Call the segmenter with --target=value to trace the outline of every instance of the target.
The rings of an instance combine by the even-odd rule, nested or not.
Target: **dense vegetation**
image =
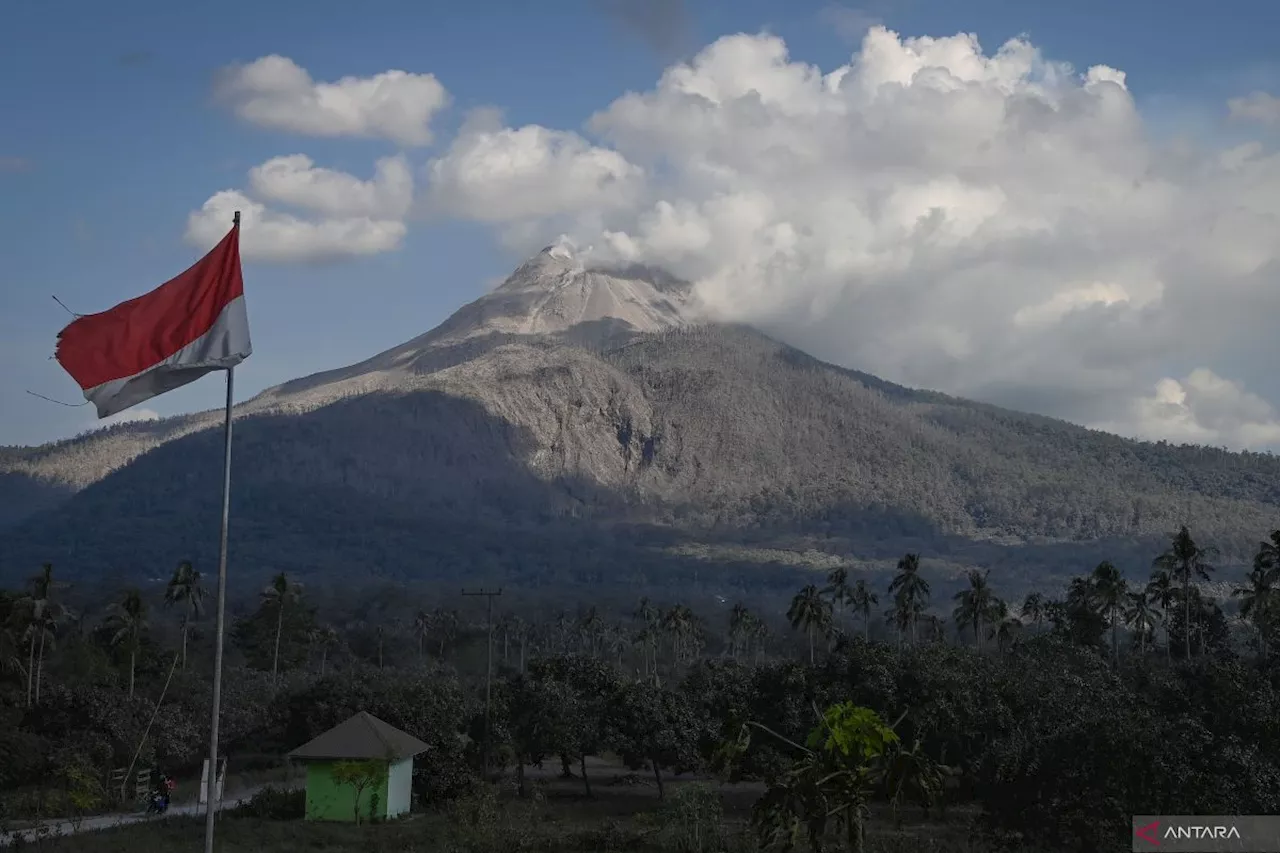
[[[492,649],[498,663],[489,729],[483,701],[485,626],[448,601],[425,602],[409,619],[352,616],[369,602],[317,603],[299,583],[280,573],[236,622],[221,731],[231,755],[280,755],[363,709],[427,741],[414,777],[424,807],[481,797],[480,767],[504,771],[523,797],[538,796],[525,770],[544,762],[576,775],[585,796],[594,794],[588,756],[615,756],[669,800],[672,778],[695,773],[762,785],[752,816],[751,841],[767,848],[792,839],[813,849],[861,849],[867,809],[887,809],[891,821],[913,811],[977,807],[974,829],[994,845],[1031,843],[1059,850],[1127,849],[1130,814],[1260,814],[1280,812],[1280,672],[1275,653],[1279,624],[1280,530],[1258,547],[1249,580],[1234,590],[1240,618],[1231,620],[1203,589],[1215,573],[1213,552],[1182,527],[1153,562],[1150,578],[1129,581],[1108,561],[1072,581],[1060,600],[1033,594],[1014,606],[976,570],[948,601],[937,601],[926,561],[907,553],[888,584],[878,588],[840,568],[792,596],[783,621],[740,603],[712,616],[682,604],[641,601],[629,614],[598,605],[554,614],[511,608],[492,629]],[[198,768],[205,748],[208,703],[206,582],[193,565],[183,562],[174,571],[161,601],[127,589],[100,612],[81,609],[49,565],[24,589],[0,596],[0,785],[8,819],[104,808],[111,768],[157,763],[180,776]],[[669,849],[723,850],[715,833],[692,846],[687,838]]]
[[[234,563],[268,575],[281,570],[309,581],[341,577],[354,566],[395,578],[489,577],[528,588],[600,578],[622,586],[644,572],[658,588],[682,588],[697,568],[653,547],[752,542],[794,553],[814,549],[841,560],[892,558],[908,550],[961,569],[984,566],[1027,587],[1109,557],[1119,564],[1140,558],[1164,532],[1190,519],[1222,548],[1224,562],[1245,565],[1255,532],[1271,525],[1280,499],[1280,461],[1270,455],[1133,442],[1056,421],[897,386],[819,362],[748,329],[709,327],[640,337],[627,346],[599,353],[537,337],[496,347],[470,342],[460,362],[436,373],[406,368],[365,376],[357,368],[290,384],[243,405],[236,432],[232,538]],[[41,561],[53,559],[78,581],[102,576],[142,582],[142,569],[184,554],[207,566],[216,556],[222,446],[215,412],[154,423],[130,424],[49,447],[0,451],[0,578],[18,579]],[[713,559],[725,578],[742,575],[741,566]]]

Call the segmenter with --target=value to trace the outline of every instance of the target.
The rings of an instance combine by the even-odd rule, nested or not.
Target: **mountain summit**
[[[652,332],[694,324],[696,313],[691,287],[661,271],[639,266],[621,267],[591,266],[565,242],[549,246],[517,268],[498,288],[464,307],[422,339],[424,343],[447,344],[486,334],[559,335],[567,333],[581,342],[605,340],[614,335],[639,332]]]

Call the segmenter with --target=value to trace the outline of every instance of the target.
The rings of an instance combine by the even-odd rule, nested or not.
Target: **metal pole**
[[[487,661],[484,742],[483,753],[484,777],[488,779],[490,762],[491,700],[492,665],[492,656],[493,650],[492,635],[493,621],[492,617],[493,607],[493,598],[502,594],[500,587],[497,591],[485,590],[479,590],[470,592],[463,590],[462,595],[482,595],[486,597],[488,602],[487,617]]]
[[[214,853],[214,831],[217,802],[215,798],[219,751],[219,725],[226,600],[228,536],[230,501],[232,434],[232,413],[234,389],[234,368],[228,368],[226,374],[226,391],[224,433],[224,462],[220,541],[216,609],[215,654],[212,695],[209,765],[207,780],[207,804],[204,853]],[[234,226],[239,228],[240,215],[237,211],[234,216]]]

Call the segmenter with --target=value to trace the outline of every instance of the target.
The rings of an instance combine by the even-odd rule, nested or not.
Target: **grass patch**
[[[662,805],[650,796],[620,796],[578,801],[564,800],[529,802],[501,798],[491,789],[441,808],[395,821],[360,826],[262,818],[249,808],[230,813],[219,821],[218,850],[224,853],[267,851],[278,853],[563,853],[745,853],[757,849],[745,818],[729,797],[717,804],[714,786],[699,786],[682,798],[678,791]],[[203,819],[173,818],[72,837],[43,840],[38,850],[84,853],[110,853],[160,849],[169,853],[199,853],[203,848]],[[969,842],[968,815],[956,814],[946,821],[907,821],[900,830],[888,818],[877,818],[869,828],[867,853],[987,853],[990,848]]]

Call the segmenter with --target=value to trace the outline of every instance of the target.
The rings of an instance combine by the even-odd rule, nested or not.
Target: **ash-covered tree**
[[[1214,549],[1197,545],[1187,526],[1183,525],[1172,537],[1169,548],[1153,561],[1153,569],[1167,572],[1178,579],[1181,585],[1183,613],[1182,625],[1192,623],[1192,607],[1194,597],[1191,592],[1192,587],[1197,579],[1208,581],[1215,568],[1208,562],[1215,554]],[[1191,630],[1183,634],[1185,657],[1189,659],[1192,653]]]
[[[677,774],[696,770],[699,764],[698,748],[700,731],[705,722],[698,717],[692,705],[683,694],[661,688],[644,681],[627,684],[615,691],[608,704],[605,726],[606,742],[632,770],[639,770],[647,764],[652,770],[660,798],[664,797],[665,791],[662,770],[666,768]]]
[[[252,613],[236,621],[233,627],[233,640],[244,655],[249,666],[272,673],[272,682],[278,682],[279,673],[304,665],[307,659],[311,637],[317,626],[314,609],[306,605],[299,589],[286,579],[287,586],[284,598],[264,592],[257,609]],[[275,591],[275,582],[268,588]]]

